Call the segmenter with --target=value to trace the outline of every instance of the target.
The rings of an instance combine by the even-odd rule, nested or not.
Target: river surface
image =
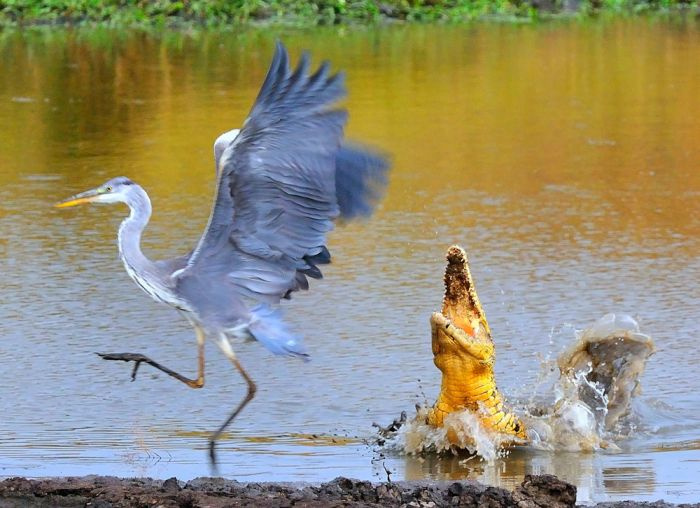
[[[141,352],[184,374],[196,373],[195,334],[176,312],[153,302],[130,281],[117,258],[116,230],[127,209],[120,205],[55,210],[52,203],[118,175],[129,176],[149,191],[155,211],[144,238],[144,251],[153,258],[169,257],[190,250],[206,223],[214,187],[212,143],[218,134],[242,123],[267,69],[276,36],[282,38],[296,59],[303,47],[348,73],[349,137],[374,144],[392,155],[394,167],[386,198],[372,220],[337,228],[328,241],[335,260],[309,291],[284,304],[287,321],[304,336],[313,360],[307,363],[273,356],[256,343],[241,344],[237,353],[259,386],[258,394],[219,444],[220,474],[241,480],[323,481],[342,475],[373,480],[398,479],[476,479],[511,488],[527,473],[554,473],[577,485],[581,502],[622,499],[700,501],[700,288],[700,26],[697,20],[642,19],[525,25],[419,26],[345,29],[151,33],[53,29],[0,32],[0,366],[0,477],[97,474],[191,478],[209,474],[205,440],[244,395],[245,385],[213,343],[207,348],[207,386],[194,391],[145,365],[132,383],[129,364],[102,362],[93,352]],[[440,374],[432,362],[428,316],[441,305],[444,252],[453,242],[465,246],[497,347],[496,374],[501,391],[515,400],[541,391],[542,363],[567,347],[579,331],[609,312],[631,314],[659,349],[649,361],[635,409],[636,431],[613,452],[578,453],[519,449],[491,464],[464,457],[408,457],[366,445],[376,435],[372,422],[387,424],[403,410],[414,415],[416,403],[432,403],[439,390]]]

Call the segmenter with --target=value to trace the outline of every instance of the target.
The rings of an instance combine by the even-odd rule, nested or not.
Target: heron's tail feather
[[[251,309],[252,319],[248,328],[253,337],[273,353],[279,355],[296,356],[308,360],[309,357],[301,340],[290,332],[286,324],[282,319],[281,312],[265,305],[259,305]]]
[[[360,146],[351,144],[344,144],[336,154],[336,191],[341,219],[351,219],[371,214],[377,201],[382,197],[387,184],[390,164],[387,158],[376,152]]]

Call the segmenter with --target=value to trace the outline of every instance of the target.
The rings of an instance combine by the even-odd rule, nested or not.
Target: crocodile
[[[551,435],[556,442],[565,441],[571,436],[580,448],[592,441],[596,447],[609,447],[595,431],[593,436],[580,436],[566,424],[566,413],[571,410],[590,414],[604,430],[612,430],[631,410],[630,401],[640,390],[640,379],[648,359],[655,351],[654,341],[649,336],[640,332],[636,321],[625,315],[607,314],[577,336],[576,340],[558,357],[560,398],[550,407],[538,408],[539,418],[532,418],[533,414],[524,414],[520,417],[507,407],[497,387],[494,373],[495,349],[489,325],[475,289],[466,252],[460,246],[454,245],[447,250],[447,264],[444,276],[445,291],[441,311],[431,314],[432,349],[435,364],[442,374],[440,393],[434,405],[420,416],[430,428],[444,428],[449,445],[459,448],[472,448],[476,438],[464,429],[459,418],[448,418],[453,412],[463,416],[465,412],[475,416],[479,427],[490,435],[489,439],[503,447],[529,443],[531,436]],[[411,448],[422,449],[414,443]]]
[[[447,250],[447,265],[444,276],[445,291],[441,312],[435,312],[431,315],[432,349],[435,364],[442,373],[441,389],[436,402],[427,414],[426,423],[434,427],[442,427],[446,416],[456,411],[468,410],[477,415],[482,428],[511,439],[514,443],[527,441],[526,429],[522,421],[504,405],[504,400],[497,387],[494,375],[495,349],[489,326],[474,285],[466,252],[460,246],[454,245]],[[448,428],[446,437],[456,445],[458,440],[454,432]]]

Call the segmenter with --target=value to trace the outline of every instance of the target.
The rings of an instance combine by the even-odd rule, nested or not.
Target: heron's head
[[[59,208],[70,207],[87,203],[108,203],[127,202],[130,194],[136,186],[131,180],[125,177],[116,177],[106,182],[100,186],[70,197],[69,198],[54,205]]]

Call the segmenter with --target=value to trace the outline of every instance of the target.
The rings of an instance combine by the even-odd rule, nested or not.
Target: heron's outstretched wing
[[[390,166],[386,157],[372,149],[364,147],[351,143],[343,143],[335,156],[336,174],[336,196],[339,207],[340,217],[344,219],[352,219],[362,216],[367,216],[371,214],[377,201],[382,196],[388,182],[387,175]],[[222,134],[215,140],[214,149],[216,169],[218,179],[219,163],[224,150],[234,141],[241,129],[233,129]]]
[[[329,75],[328,64],[324,62],[314,74],[308,75],[309,57],[304,53],[296,70],[290,71],[286,49],[278,42],[272,63],[255,103],[240,132],[220,156],[215,203],[206,229],[180,277],[208,275],[225,278],[241,293],[266,301],[278,301],[292,290],[309,287],[305,276],[320,277],[321,273],[315,265],[329,261],[324,239],[339,211],[336,189],[336,155],[339,149],[347,116],[346,111],[333,106],[345,95],[342,74]]]
[[[386,157],[371,149],[350,143],[344,143],[336,154],[336,195],[340,213],[340,218],[348,220],[370,215],[374,209],[375,204],[383,194],[388,182],[387,175],[390,165]]]

